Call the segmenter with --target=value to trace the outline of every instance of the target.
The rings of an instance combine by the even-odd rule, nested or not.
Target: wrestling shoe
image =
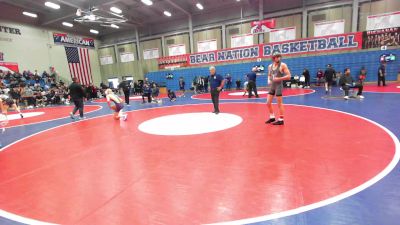
[[[271,118],[264,123],[268,124],[276,121],[276,119],[275,118]]]
[[[284,125],[284,121],[283,120],[279,120],[273,123],[271,124],[274,125]]]

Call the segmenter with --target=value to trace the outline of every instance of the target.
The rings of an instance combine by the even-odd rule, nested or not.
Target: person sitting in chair
[[[361,99],[363,99],[362,93],[363,89],[363,85],[359,83],[356,84],[350,74],[350,69],[348,68],[347,67],[344,71],[344,76],[341,76],[340,80],[339,81],[340,86],[341,86],[345,93],[345,95],[344,99],[349,99],[349,92],[350,88],[358,88],[357,98],[358,97]]]

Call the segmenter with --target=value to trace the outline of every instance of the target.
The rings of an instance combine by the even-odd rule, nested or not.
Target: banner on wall
[[[4,53],[2,52],[0,52],[0,61],[4,61]]]
[[[101,56],[100,59],[100,65],[106,65],[113,64],[113,60],[112,56]]]
[[[268,19],[270,20],[255,21],[251,22],[251,33],[253,34],[257,34],[261,33],[270,32],[272,28],[273,30],[275,27],[275,19]]]
[[[215,39],[211,40],[199,41],[197,43],[197,48],[198,52],[204,52],[213,51],[217,50],[217,40]]]
[[[159,50],[158,48],[154,48],[152,49],[147,49],[143,50],[143,56],[144,60],[155,59],[159,58]]]
[[[270,31],[270,43],[274,42],[278,42],[294,40],[296,39],[296,27],[286,27],[288,28],[275,29]]]
[[[19,68],[18,63],[6,62],[0,62],[0,70],[4,72],[6,71],[19,72]]]
[[[134,54],[131,52],[123,52],[125,53],[120,53],[120,59],[122,63],[130,62],[134,61]]]
[[[346,20],[335,20],[337,21],[332,21],[318,22],[314,24],[314,37],[326,36],[331,35],[342,34],[344,33],[345,21]]]
[[[160,69],[172,69],[182,67],[186,67],[187,65],[188,60],[187,59],[187,55],[178,55],[180,56],[175,56],[163,57],[158,59],[158,65]]]
[[[264,58],[270,57],[273,51],[280,51],[284,55],[307,54],[316,53],[324,51],[337,51],[353,49],[360,49],[362,46],[362,35],[361,31],[356,33],[352,33],[319,37],[274,43],[263,44],[240,48],[220,50],[212,52],[192,54],[188,56],[189,61],[188,65],[198,65],[210,63],[216,63],[251,59]]]
[[[169,52],[169,56],[175,56],[182,55],[186,54],[186,46],[183,44],[179,44],[175,45],[169,45],[168,48]]]
[[[395,27],[397,28],[389,28],[376,30],[368,31],[363,32],[363,48],[367,49],[370,48],[379,48],[383,46],[400,46],[400,27]]]
[[[71,36],[65,33],[53,33],[53,35],[54,43],[56,44],[73,46],[82,47],[94,48],[95,46],[94,42],[95,42],[93,38],[86,38],[74,36]]]
[[[231,37],[231,47],[234,48],[249,46],[255,45],[254,44],[254,35],[252,34],[246,34],[242,35],[236,35]]]
[[[390,28],[400,27],[400,10],[396,12],[387,13],[381,14],[368,16],[367,19],[366,31],[374,30]]]

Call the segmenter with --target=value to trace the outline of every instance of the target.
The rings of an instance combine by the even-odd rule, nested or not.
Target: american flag
[[[65,47],[66,54],[70,72],[71,76],[71,78],[78,78],[81,84],[87,85],[93,83],[93,81],[90,62],[89,53],[88,49],[84,48],[72,47]]]

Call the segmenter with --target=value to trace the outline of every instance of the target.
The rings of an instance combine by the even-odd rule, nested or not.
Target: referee
[[[251,93],[255,92],[254,93],[257,99],[259,96],[257,92],[256,82],[257,74],[256,75],[257,68],[255,67],[253,67],[251,72],[247,74],[248,84],[248,98],[250,98],[254,95]]]
[[[211,96],[214,107],[214,109],[213,113],[218,114],[219,114],[219,96],[220,92],[224,86],[224,79],[221,75],[217,74],[216,75],[216,70],[214,66],[212,66],[209,68],[210,74],[209,80],[211,92]]]
[[[84,102],[83,102],[85,95],[85,93],[83,87],[79,84],[79,80],[76,78],[72,78],[73,83],[69,86],[69,95],[75,106],[73,110],[70,114],[71,119],[75,119],[74,115],[79,109],[80,119],[85,119],[84,115],[83,114],[84,106]]]

